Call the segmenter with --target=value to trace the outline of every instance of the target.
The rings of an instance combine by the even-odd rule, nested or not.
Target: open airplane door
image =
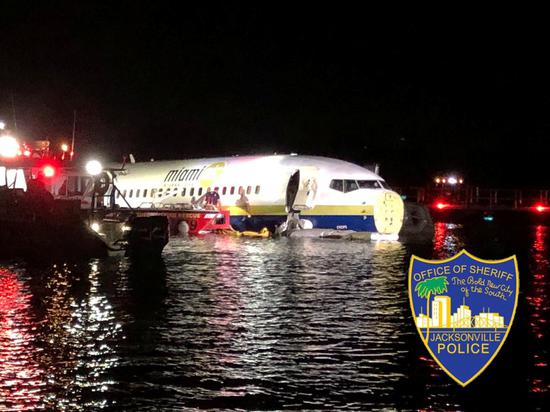
[[[310,209],[315,206],[315,200],[317,192],[317,183],[318,169],[315,167],[303,167],[293,172],[289,179],[286,192],[286,212],[296,212]]]

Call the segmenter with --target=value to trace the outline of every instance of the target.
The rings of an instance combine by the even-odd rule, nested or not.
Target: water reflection
[[[550,389],[549,383],[543,378],[548,375],[548,322],[550,306],[548,291],[550,282],[549,278],[549,226],[539,225],[535,227],[535,233],[530,262],[531,273],[525,285],[526,297],[530,307],[529,320],[529,331],[534,336],[533,343],[536,349],[532,353],[532,370],[530,378],[530,390],[533,394],[544,396]]]
[[[451,223],[438,222],[434,224],[434,236],[433,259],[446,259],[460,252],[464,247],[464,241],[462,231],[462,225]]]
[[[59,335],[50,334],[49,348],[48,353],[54,352],[56,357],[65,362],[64,369],[53,369],[48,378],[50,384],[63,389],[61,396],[55,395],[47,399],[47,404],[58,407],[64,406],[85,408],[107,406],[107,400],[101,396],[95,396],[91,394],[105,392],[113,383],[108,371],[115,366],[118,360],[114,345],[121,327],[116,321],[112,306],[100,289],[98,266],[97,261],[89,264],[88,278],[85,289],[81,291],[82,296],[68,296],[59,290],[60,283],[48,284],[52,291],[51,299],[45,300],[46,309],[52,308],[47,312],[46,323],[51,318],[62,317],[56,321],[62,323],[63,332],[59,331]],[[66,286],[72,284],[65,279],[72,274],[67,268],[56,271],[62,284]],[[64,311],[57,312],[56,310],[69,302],[70,318],[65,317]]]
[[[0,410],[33,410],[41,405],[41,400],[44,392],[45,380],[44,370],[40,367],[35,358],[36,350],[34,346],[35,335],[38,324],[33,318],[31,308],[31,302],[32,296],[26,284],[14,270],[0,268]]]
[[[163,400],[169,393],[174,397],[163,405],[170,407],[183,404],[198,407],[248,407],[259,404],[269,408],[294,408],[298,405],[327,408],[341,406],[354,397],[357,406],[367,398],[391,403],[391,398],[407,375],[400,366],[408,352],[405,335],[411,333],[400,323],[408,314],[406,290],[395,286],[406,281],[402,266],[406,251],[401,244],[346,243],[330,241],[285,239],[277,241],[213,238],[172,244],[166,254],[167,266],[184,268],[177,274],[168,274],[167,321],[170,326],[171,357],[179,359],[162,374],[172,387],[163,387]],[[176,387],[176,376],[185,384]],[[173,347],[178,341],[182,347]]]
[[[531,392],[530,406],[537,405],[548,388],[547,372],[548,350],[548,228],[541,226],[522,239],[530,250],[529,267],[521,277],[527,310],[519,311],[515,322],[526,325],[527,334],[512,333],[503,351],[479,381],[463,390],[443,373],[427,353],[415,330],[408,303],[406,270],[411,252],[423,257],[446,258],[465,248],[480,248],[480,238],[470,236],[465,226],[437,223],[434,244],[413,247],[396,242],[355,242],[313,239],[247,239],[215,236],[173,241],[166,249],[163,260],[139,263],[128,260],[96,260],[76,265],[59,265],[43,268],[13,266],[0,272],[0,409],[92,410],[96,409],[137,410],[196,408],[276,409],[399,409],[462,410],[479,408],[484,395],[498,388],[524,400],[523,393]]]
[[[9,336],[7,341],[2,340],[0,356],[3,360],[0,378],[0,385],[4,390],[2,399],[10,400],[7,409],[22,408],[27,405],[53,410],[83,410],[104,408],[110,404],[109,398],[104,395],[114,383],[111,370],[117,365],[116,343],[121,337],[121,324],[117,322],[113,307],[102,290],[101,271],[107,269],[97,261],[83,266],[53,265],[47,268],[25,270],[26,276],[20,281],[12,271],[1,270],[0,283],[3,336]],[[6,375],[14,374],[14,379],[8,379]],[[26,403],[16,404],[21,398]]]

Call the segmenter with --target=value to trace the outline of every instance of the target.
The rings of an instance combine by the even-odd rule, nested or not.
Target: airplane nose
[[[396,192],[390,191],[383,191],[378,196],[374,203],[374,208],[373,212],[375,225],[378,232],[382,234],[398,234],[403,224],[404,210],[404,203],[400,196]]]

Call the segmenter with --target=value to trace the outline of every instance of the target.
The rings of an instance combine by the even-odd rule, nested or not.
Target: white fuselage
[[[240,230],[249,229],[257,230],[263,226],[272,227],[283,222],[287,214],[287,190],[291,176],[300,170],[296,200],[293,205],[300,208],[302,218],[310,220],[315,228],[348,229],[384,233],[398,233],[403,219],[403,202],[396,193],[388,189],[383,179],[367,169],[345,161],[317,156],[274,155],[194,159],[175,161],[144,162],[126,165],[126,171],[117,176],[115,183],[122,194],[115,197],[115,202],[121,207],[127,207],[126,201],[132,208],[173,207],[189,205],[195,202],[208,191],[218,188],[222,208],[230,209],[232,226]]]

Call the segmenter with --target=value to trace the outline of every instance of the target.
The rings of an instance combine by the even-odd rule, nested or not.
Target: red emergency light
[[[54,166],[47,164],[49,165],[44,165],[42,168],[42,172],[45,178],[51,178],[55,176],[56,172],[56,170]]]
[[[436,200],[433,205],[435,209],[442,210],[448,208],[452,205],[448,203],[441,200]]]
[[[534,205],[533,208],[536,212],[541,213],[547,212],[550,208],[546,205],[541,203],[538,203]]]

